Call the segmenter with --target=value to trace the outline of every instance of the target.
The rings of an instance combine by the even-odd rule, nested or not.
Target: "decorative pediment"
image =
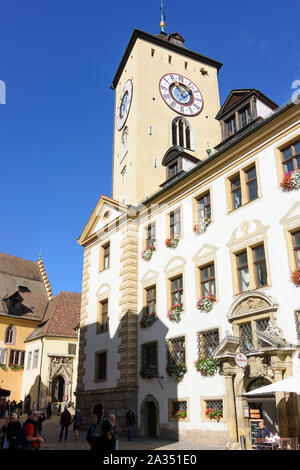
[[[153,280],[157,279],[157,278],[159,274],[158,272],[151,269],[149,269],[144,275],[141,279],[141,283],[144,284],[146,284],[153,281]]]
[[[218,359],[233,358],[236,354],[240,344],[240,338],[235,336],[227,335],[221,342],[214,351],[212,355],[214,359]]]
[[[81,235],[78,240],[79,244],[84,246],[88,240],[107,227],[115,221],[116,224],[118,218],[122,215],[126,213],[127,209],[126,205],[122,204],[117,201],[110,198],[102,195],[99,200],[83,231]]]
[[[300,202],[296,202],[284,216],[280,221],[281,225],[286,225],[288,226],[288,230],[291,230],[298,227],[300,222]]]
[[[239,227],[236,227],[233,231],[230,239],[226,246],[231,247],[235,245],[241,244],[245,242],[247,243],[250,238],[253,243],[262,241],[262,235],[268,230],[269,226],[264,226],[258,219],[254,219],[251,221],[245,220],[241,223]],[[241,248],[245,247],[242,244]]]
[[[265,294],[260,292],[258,293],[253,292],[241,295],[232,305],[227,315],[229,322],[239,318],[246,316],[268,312],[277,310],[278,304],[270,297]]]
[[[109,284],[102,284],[98,289],[96,295],[97,299],[100,299],[104,297],[104,296],[108,296],[110,292],[111,288]]]
[[[196,254],[193,258],[193,261],[198,264],[203,264],[212,260],[214,257],[218,248],[214,246],[208,244],[204,244],[201,248]]]
[[[186,264],[186,260],[182,257],[178,256],[174,258],[173,258],[168,262],[164,271],[167,273],[171,272],[172,271],[177,270],[181,268]]]

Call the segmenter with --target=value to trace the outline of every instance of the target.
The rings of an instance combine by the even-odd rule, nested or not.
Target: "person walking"
[[[50,401],[49,401],[47,405],[46,411],[47,413],[47,419],[50,419],[52,415],[52,405]]]
[[[82,417],[80,413],[80,409],[77,409],[72,419],[71,424],[73,423],[73,428],[75,435],[75,440],[78,441],[79,437],[79,431],[80,427],[82,424]]]
[[[128,441],[132,441],[132,436],[133,428],[136,424],[135,414],[133,410],[133,407],[129,407],[129,409],[127,412],[126,417],[128,433],[127,437]]]
[[[22,416],[23,408],[23,402],[21,399],[17,405],[17,412],[18,418]]]
[[[120,432],[120,428],[116,420],[116,416],[114,414],[110,414],[109,417],[110,421],[112,425],[112,434],[115,439],[115,446],[114,450],[119,450],[118,443],[118,433]]]
[[[38,420],[39,414],[35,410],[31,410],[29,417],[24,423],[24,429],[25,441],[22,445],[23,450],[39,450],[40,446],[40,444],[44,442],[44,440],[40,435],[39,437],[38,428]]]
[[[44,413],[38,411],[37,428],[38,431],[40,436],[42,436],[42,425],[43,421],[45,421],[47,419]],[[43,439],[45,440],[44,436]]]
[[[65,430],[65,442],[67,442],[68,434],[68,429],[72,418],[70,413],[66,407],[62,414],[61,413],[60,423],[61,429],[59,437],[59,442],[61,442],[64,430]]]
[[[95,453],[100,453],[104,451],[108,451],[107,452],[115,450],[115,438],[113,435],[112,428],[112,424],[109,419],[104,418],[101,423],[101,428],[102,434],[94,438],[93,443],[92,441],[91,451]]]
[[[21,424],[19,420],[18,422],[18,418],[16,413],[12,413],[7,419],[5,424],[2,428],[4,435],[3,445],[3,449],[14,450],[17,448],[17,439],[18,433],[21,427]]]

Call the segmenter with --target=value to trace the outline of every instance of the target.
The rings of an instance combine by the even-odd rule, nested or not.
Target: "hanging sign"
[[[244,368],[247,366],[248,362],[248,360],[246,356],[242,353],[237,353],[235,357],[235,362],[239,367]]]

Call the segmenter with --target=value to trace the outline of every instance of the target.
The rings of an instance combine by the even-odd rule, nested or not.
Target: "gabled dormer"
[[[254,89],[239,89],[237,90],[232,90],[225,102],[216,116],[216,119],[221,123],[222,139],[222,144],[233,136],[236,135],[258,120],[263,119],[279,106],[258,90]]]
[[[178,146],[174,146],[170,148],[165,154],[162,161],[162,165],[166,167],[166,181],[159,186],[163,187],[172,180],[175,180],[178,175],[184,172],[188,171],[196,164],[201,161],[197,158],[184,151],[183,147]]]

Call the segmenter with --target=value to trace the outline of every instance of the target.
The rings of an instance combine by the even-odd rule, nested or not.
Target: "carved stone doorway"
[[[154,402],[151,401],[147,403],[147,412],[148,432],[148,437],[151,438],[156,437],[156,422],[157,416],[156,418],[157,411]]]
[[[63,377],[59,376],[57,376],[54,380],[52,384],[52,395],[51,393],[52,398],[52,402],[62,402],[65,394],[65,381]]]

